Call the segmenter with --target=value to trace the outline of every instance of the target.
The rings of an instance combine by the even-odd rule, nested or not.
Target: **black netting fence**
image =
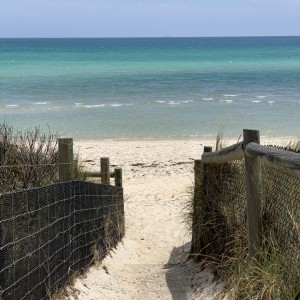
[[[234,257],[234,252],[237,248],[237,244],[241,247],[247,247],[247,213],[244,160],[221,164],[206,164],[204,172],[200,177],[205,182],[201,182],[202,188],[200,191],[196,191],[194,199],[193,230],[193,252],[202,254],[199,257],[223,256]],[[300,178],[287,172],[262,164],[262,203],[263,227],[265,236],[273,236],[281,250],[292,258],[300,260]]]
[[[263,166],[262,171],[263,203],[263,219],[265,231],[270,231],[270,232],[282,249],[291,255],[296,254],[300,255],[300,178],[283,171],[277,170],[271,167]]]
[[[118,187],[78,181],[72,181],[0,195],[0,299],[28,299],[35,300],[48,299],[64,285],[75,272],[88,265],[94,260],[102,260],[110,249],[118,243],[124,234],[124,213],[123,190]]]
[[[194,199],[194,212],[193,216],[194,220],[193,231],[193,251],[196,253],[201,253],[201,256],[221,255],[225,253],[229,255],[232,248],[232,244],[235,240],[238,231],[246,231],[246,192],[244,176],[244,166],[242,161],[234,161],[234,162],[217,165],[210,164],[205,166],[205,177],[202,173],[200,177],[205,181],[201,183],[202,189],[196,193]]]

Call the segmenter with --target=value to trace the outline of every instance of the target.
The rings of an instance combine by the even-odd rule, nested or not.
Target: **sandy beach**
[[[122,243],[98,266],[92,266],[84,275],[77,279],[74,287],[68,287],[69,296],[64,299],[103,299],[112,300],[119,299],[123,300],[136,299],[175,299],[179,300],[200,299],[212,299],[222,291],[223,284],[215,279],[210,269],[201,270],[201,265],[187,259],[190,248],[191,234],[188,224],[184,221],[187,213],[186,207],[191,202],[191,192],[193,185],[193,173],[194,159],[200,158],[203,150],[203,146],[214,146],[215,140],[180,140],[158,141],[111,141],[74,141],[75,153],[79,154],[81,160],[88,169],[95,171],[99,170],[99,157],[109,157],[111,166],[122,167],[125,202],[126,235]],[[283,144],[282,140],[263,140],[262,144],[277,143]],[[225,140],[227,145],[235,143],[236,139]]]

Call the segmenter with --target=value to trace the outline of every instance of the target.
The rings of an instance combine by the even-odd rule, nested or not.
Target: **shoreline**
[[[196,159],[200,159],[203,152],[204,146],[212,146],[215,152],[216,139],[202,139],[174,140],[116,140],[112,139],[98,140],[73,140],[74,148],[74,153],[88,170],[96,170],[99,166],[99,161],[100,157],[109,157],[111,166],[125,167],[125,169],[131,170],[134,165],[141,163],[151,166],[151,164],[157,164],[166,167],[172,162],[173,164],[186,162]],[[267,138],[261,137],[261,145],[270,145],[285,146],[294,141],[299,140],[295,137],[273,138]],[[223,148],[241,141],[237,138],[227,138],[222,138]]]
[[[151,142],[151,141],[155,142],[166,141],[215,141],[218,134],[211,136],[179,136],[175,137],[161,136],[151,137],[153,136],[145,137],[127,137],[95,138],[81,138],[83,137],[73,138],[77,141],[82,142],[91,142],[98,141],[102,142],[107,141],[123,142],[147,141]],[[282,135],[278,136],[264,135],[260,135],[260,140],[274,140],[278,141],[282,140],[284,141],[296,139],[300,139],[300,135],[298,136],[284,136]],[[231,141],[229,140],[237,141],[242,139],[242,132],[240,136],[222,135],[222,139],[225,141]],[[71,136],[71,134],[64,136]]]
[[[204,136],[200,136],[198,137],[176,137],[172,138],[164,137],[148,137],[140,138],[136,137],[128,138],[94,138],[96,139],[90,138],[73,138],[78,142],[93,142],[97,141],[102,142],[140,142],[138,141],[145,142],[150,142],[173,141],[216,141],[216,136],[210,137]],[[300,136],[260,136],[261,141],[262,140],[273,141],[273,140],[278,141],[288,141],[296,139],[300,139]],[[223,136],[222,140],[227,141],[241,141],[242,137],[234,136]],[[70,135],[65,135],[61,137],[68,137],[72,135]]]
[[[216,137],[209,138],[205,137],[199,137],[201,138],[178,139],[180,138],[174,139],[137,139],[135,138],[129,139],[79,139],[73,138],[73,142],[75,146],[75,149],[80,149],[86,147],[95,147],[107,145],[112,145],[116,144],[121,145],[128,145],[130,144],[135,145],[139,144],[144,145],[149,145],[153,144],[153,146],[158,145],[179,145],[181,144],[186,145],[191,144],[189,145],[208,146],[212,146],[215,152],[214,148],[216,144]],[[300,137],[295,136],[283,137],[272,137],[260,136],[260,145],[273,145],[284,146],[295,141],[299,141]],[[229,137],[225,136],[221,138],[223,148],[237,143],[242,141],[242,137]]]

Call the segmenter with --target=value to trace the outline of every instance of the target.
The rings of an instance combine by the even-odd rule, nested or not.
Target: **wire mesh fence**
[[[102,260],[111,248],[116,246],[124,234],[124,211],[123,192],[122,188],[111,186],[79,181],[72,181],[38,188],[34,188],[0,195],[0,299],[47,299],[61,288],[75,272],[88,265],[94,260]]]
[[[203,256],[220,255],[224,254],[229,255],[237,232],[241,230],[245,231],[246,225],[246,190],[244,176],[244,167],[242,161],[234,161],[234,162],[217,165],[208,165],[205,169],[205,174],[200,174],[199,179],[203,178],[201,184],[202,187],[198,194],[195,194],[194,201],[194,224],[193,228],[194,234],[194,252],[199,253]]]
[[[264,230],[270,232],[282,249],[291,255],[300,253],[300,178],[288,173],[284,171],[277,170],[271,167],[263,165],[262,171],[263,203],[263,214]]]
[[[247,248],[247,207],[244,162],[243,159],[221,164],[206,164],[205,170],[205,174],[200,174],[199,179],[203,181],[201,190],[195,193],[194,202],[194,219],[193,234],[194,252],[199,253],[203,256],[223,255],[231,257],[234,257],[236,243],[241,243],[243,247]],[[261,197],[262,203],[262,215],[264,236],[272,235],[280,248],[293,258],[299,259],[300,247],[300,178],[285,171],[262,164],[262,193]]]

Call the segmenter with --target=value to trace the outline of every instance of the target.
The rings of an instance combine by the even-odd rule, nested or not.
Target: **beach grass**
[[[198,249],[203,249],[198,253],[191,253],[191,257],[198,258],[204,265],[208,264],[214,267],[218,276],[223,279],[226,284],[225,293],[229,295],[234,299],[262,299],[297,299],[300,295],[300,258],[299,251],[292,247],[286,247],[282,241],[278,241],[279,233],[274,231],[272,226],[265,230],[262,245],[256,249],[258,255],[254,258],[249,258],[248,253],[246,222],[246,217],[243,213],[246,207],[241,204],[246,202],[243,188],[237,189],[244,184],[241,166],[236,162],[219,166],[211,166],[208,185],[212,185],[207,192],[210,204],[203,204],[200,198],[195,197],[187,207],[187,220],[191,225],[191,218],[194,223],[194,242]],[[275,190],[270,193],[268,185],[268,202],[272,204],[287,200],[279,198],[280,187],[272,185]],[[300,153],[300,141],[293,140],[283,147],[277,147]],[[272,170],[264,167],[263,176],[263,184],[268,184],[268,179],[278,175]],[[291,223],[300,241],[299,224],[293,220],[285,220]],[[268,208],[275,217],[283,213],[278,211],[278,207],[275,205]],[[218,134],[216,141],[216,151],[222,147],[222,134]],[[224,176],[219,175],[224,174],[230,187],[223,184]],[[290,198],[292,192],[280,194]],[[292,184],[296,184],[294,178],[290,178]],[[289,214],[300,213],[296,211]]]

